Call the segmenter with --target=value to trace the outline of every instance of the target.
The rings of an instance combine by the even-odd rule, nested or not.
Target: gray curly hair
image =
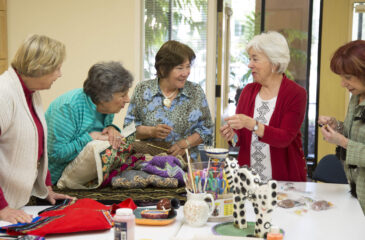
[[[95,104],[99,104],[101,102],[110,102],[113,98],[113,94],[119,92],[125,92],[132,86],[133,78],[129,71],[124,68],[121,63],[114,61],[108,62],[102,62],[94,64],[89,70],[88,76],[83,85],[84,92],[89,96]]]

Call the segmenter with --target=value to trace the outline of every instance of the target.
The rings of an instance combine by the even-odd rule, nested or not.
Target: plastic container
[[[283,234],[280,233],[280,231],[279,227],[275,226],[272,226],[270,231],[267,235],[267,240],[282,240],[283,238]]]
[[[133,210],[129,208],[121,208],[116,210],[116,214],[113,218],[114,222],[114,240],[134,240],[135,236],[134,230],[135,228],[135,217],[133,213]]]
[[[211,159],[208,171],[208,162],[196,162],[191,164],[192,175],[188,174],[190,177],[193,176],[194,180],[194,184],[196,187],[196,192],[200,193],[204,192],[211,193],[215,200],[213,213],[209,216],[208,221],[213,222],[233,221],[233,195],[230,190],[228,183],[228,181],[225,177],[224,170],[224,162]]]

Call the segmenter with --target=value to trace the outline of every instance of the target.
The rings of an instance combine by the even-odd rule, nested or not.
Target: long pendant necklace
[[[170,108],[172,103],[170,99],[171,98],[173,97],[177,90],[176,90],[173,92],[168,96],[165,95],[162,91],[161,89],[161,91],[162,93],[165,98],[164,98],[163,102],[164,106],[168,107],[169,108]]]

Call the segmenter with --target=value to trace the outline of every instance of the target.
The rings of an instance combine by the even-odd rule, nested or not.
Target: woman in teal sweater
[[[55,184],[61,176],[63,171],[70,162],[77,157],[87,144],[93,140],[108,140],[113,148],[117,148],[124,143],[119,128],[112,124],[114,118],[114,114],[119,112],[130,100],[128,94],[129,89],[132,85],[133,78],[129,72],[118,62],[107,62],[105,63],[97,63],[90,68],[87,79],[84,83],[83,89],[74,89],[60,96],[51,103],[46,113],[46,119],[48,127],[48,146],[49,168],[51,173],[52,183]]]

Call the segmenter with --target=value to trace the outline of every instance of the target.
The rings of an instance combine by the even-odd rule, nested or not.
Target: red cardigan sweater
[[[269,125],[265,125],[264,135],[259,140],[270,145],[270,149],[272,169],[272,178],[276,180],[289,181],[306,181],[306,160],[303,153],[300,128],[303,121],[306,109],[306,103],[307,97],[305,89],[283,75],[282,81],[277,98],[275,109],[270,120]],[[248,116],[253,117],[255,101],[257,95],[261,88],[261,85],[257,83],[251,83],[244,88],[241,94],[236,110],[236,114],[244,114]],[[238,157],[238,161],[241,166],[246,165],[250,166],[251,160],[250,155],[250,151],[252,132],[244,128],[236,131],[238,138],[237,144],[240,148]]]

